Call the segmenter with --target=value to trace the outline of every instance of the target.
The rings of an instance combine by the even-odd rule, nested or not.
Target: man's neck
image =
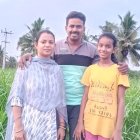
[[[82,39],[76,40],[70,40],[68,37],[68,44],[71,46],[80,46],[80,45],[82,41]]]

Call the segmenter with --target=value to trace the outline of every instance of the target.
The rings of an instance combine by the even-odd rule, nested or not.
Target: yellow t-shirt
[[[81,83],[87,86],[89,86],[88,100],[85,108],[84,115],[84,121],[85,129],[95,135],[100,135],[104,137],[109,138],[111,137],[115,127],[116,122],[117,110],[117,95],[118,85],[122,85],[126,87],[129,87],[128,75],[121,75],[116,64],[114,64],[108,67],[102,67],[97,64],[88,67],[85,72],[82,78]]]

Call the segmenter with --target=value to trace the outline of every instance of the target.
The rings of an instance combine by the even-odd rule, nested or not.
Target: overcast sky
[[[65,28],[65,18],[69,12],[74,10],[82,12],[86,15],[87,19],[86,24],[86,29],[89,33],[90,34],[99,34],[100,32],[99,25],[104,25],[106,20],[111,22],[118,23],[119,23],[119,20],[118,15],[124,16],[128,11],[132,11],[130,12],[135,15],[134,18],[138,23],[139,26],[140,24],[140,1],[138,0],[0,0],[0,30],[4,30],[6,27],[7,31],[12,31],[13,33],[12,35],[8,35],[8,41],[10,42],[7,46],[7,51],[10,56],[19,56],[18,51],[16,51],[17,42],[19,38],[20,37],[27,32],[28,32],[28,30],[25,25],[29,25],[29,26],[36,20],[40,17],[45,20],[45,24],[43,25],[50,27],[51,30],[55,33],[56,37],[57,40],[66,37]],[[0,43],[4,40],[4,36],[0,32]],[[3,42],[1,46],[4,46]]]

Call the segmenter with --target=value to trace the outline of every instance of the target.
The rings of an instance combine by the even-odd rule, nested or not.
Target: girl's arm
[[[125,87],[121,85],[119,85],[118,88],[118,109],[117,116],[116,127],[114,133],[114,137],[113,135],[114,139],[112,140],[121,140],[122,135],[123,123],[125,111],[125,93],[126,87]]]
[[[81,140],[82,134],[83,136],[84,137],[85,137],[84,132],[84,124],[83,120],[85,107],[88,99],[88,95],[89,87],[87,86],[85,86],[84,93],[82,99],[80,110],[80,112],[78,120],[77,125],[75,129],[74,134],[73,134],[76,140]]]
[[[123,125],[124,116],[125,112],[125,92],[126,88],[125,87],[120,85],[118,88],[118,110],[117,117],[116,130],[118,130],[122,131]]]

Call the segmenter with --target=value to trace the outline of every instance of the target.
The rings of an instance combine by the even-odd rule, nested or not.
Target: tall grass
[[[123,134],[124,140],[140,140],[140,73],[136,72],[138,73],[130,73],[130,86],[131,86],[128,90],[126,94],[126,109],[124,125]]]
[[[131,87],[127,90],[126,97],[126,112],[124,124],[123,133],[123,140],[140,140],[140,85],[140,72],[130,72],[130,81]],[[5,131],[7,120],[5,111],[5,107],[7,99],[7,97],[9,93],[13,79],[15,71],[15,69],[8,69],[4,71],[3,72],[0,68],[0,140],[4,140]]]
[[[7,99],[7,97],[9,93],[12,81],[13,81],[14,74],[15,70],[14,69],[12,70],[13,69],[8,69],[4,71],[3,72],[0,68],[0,140],[4,140],[4,137],[6,125],[7,120],[5,111],[5,107]]]

